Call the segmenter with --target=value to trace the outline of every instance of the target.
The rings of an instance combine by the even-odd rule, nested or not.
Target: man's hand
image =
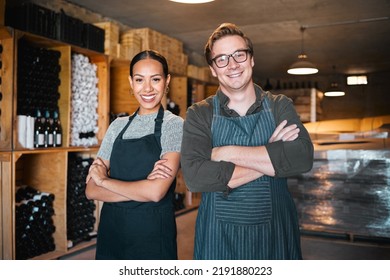
[[[296,124],[293,124],[286,127],[288,121],[284,120],[277,126],[274,132],[269,140],[269,144],[270,143],[282,140],[283,142],[288,141],[292,141],[298,138],[299,132],[300,131]]]

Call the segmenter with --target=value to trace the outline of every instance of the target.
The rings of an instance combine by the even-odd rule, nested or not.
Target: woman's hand
[[[164,179],[172,177],[172,169],[170,168],[166,165],[164,164],[169,160],[167,159],[160,159],[162,160],[158,160],[154,165],[154,167],[150,174],[146,178],[151,180],[154,179]]]
[[[108,171],[107,167],[103,161],[99,158],[96,158],[90,167],[89,170],[89,172],[86,179],[86,182],[87,184],[90,179],[93,179],[98,186],[102,186],[102,182],[108,178]]]

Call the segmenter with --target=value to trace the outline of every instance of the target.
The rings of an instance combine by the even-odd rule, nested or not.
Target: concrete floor
[[[340,240],[333,238],[327,238],[316,236],[302,235],[302,248],[303,258],[306,260],[390,260],[390,243],[385,243],[353,242],[346,240]],[[177,217],[177,226],[178,234],[177,238],[178,246],[178,256],[180,260],[191,260],[193,254],[194,232],[194,228],[197,212],[196,210],[182,214]],[[80,259],[87,260],[94,259],[95,250],[94,246],[74,254],[63,257],[60,259]]]

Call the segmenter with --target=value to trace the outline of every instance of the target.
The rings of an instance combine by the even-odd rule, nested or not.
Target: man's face
[[[254,65],[254,60],[252,56],[249,52],[239,52],[237,56],[237,51],[249,50],[244,40],[241,36],[233,35],[231,36],[226,36],[220,39],[215,42],[211,53],[214,60],[210,68],[213,75],[218,78],[222,90],[226,95],[232,94],[237,91],[243,90],[250,83],[252,83],[252,69]],[[227,59],[228,64],[224,67],[218,67],[216,63],[220,66],[225,64],[222,62]],[[223,60],[219,59],[222,55],[228,55]],[[247,59],[242,62],[236,62],[244,59],[246,54]]]

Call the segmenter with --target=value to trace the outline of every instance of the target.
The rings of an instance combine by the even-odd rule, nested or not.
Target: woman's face
[[[139,114],[149,114],[157,112],[160,106],[163,97],[165,93],[170,80],[170,75],[166,79],[165,77],[161,63],[153,59],[148,58],[139,61],[134,65],[133,70],[133,77],[129,77],[130,85],[133,90],[134,95],[140,105]]]

